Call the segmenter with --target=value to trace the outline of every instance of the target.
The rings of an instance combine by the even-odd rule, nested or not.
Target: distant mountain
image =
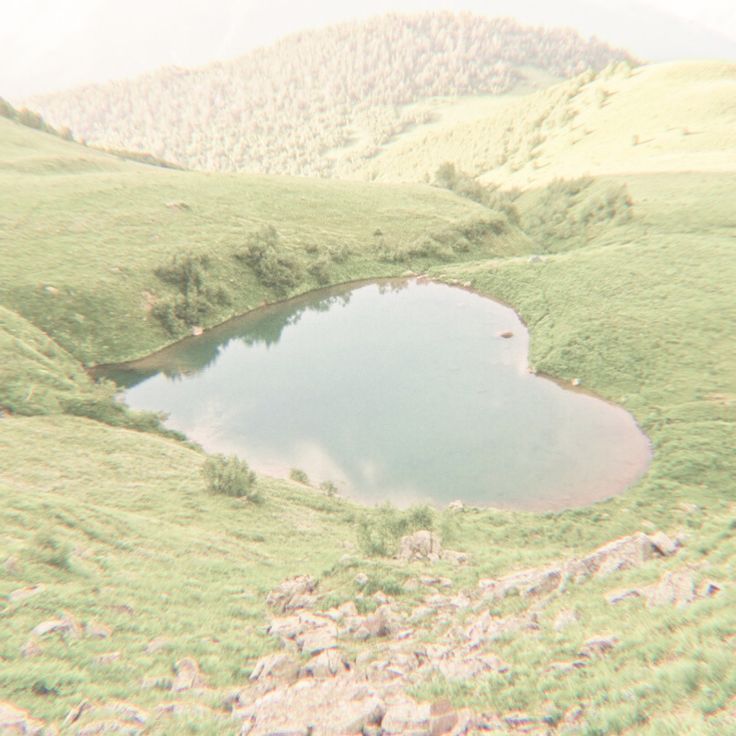
[[[194,69],[168,68],[128,81],[83,87],[69,92],[33,98],[28,103],[53,125],[71,127],[76,137],[101,146],[150,152],[156,157],[195,169],[330,176],[335,165],[334,151],[348,147],[354,165],[375,155],[382,145],[407,128],[430,119],[432,112],[422,101],[433,97],[505,93],[531,80],[570,77],[588,68],[598,71],[613,61],[633,61],[628,53],[596,40],[585,40],[574,31],[525,27],[512,20],[443,12],[409,16],[393,15],[296,34],[232,61]]]

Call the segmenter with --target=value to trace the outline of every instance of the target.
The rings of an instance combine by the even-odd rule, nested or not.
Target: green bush
[[[296,468],[292,468],[289,473],[289,477],[291,480],[305,485],[309,485],[309,480],[308,476],[306,472],[300,469]]]
[[[358,545],[365,555],[373,557],[387,557],[395,555],[398,551],[400,539],[405,535],[421,529],[434,529],[434,513],[431,508],[424,506],[414,507],[404,512],[399,511],[389,504],[385,504],[374,510],[366,511],[358,521],[357,530],[357,537]]]
[[[338,493],[338,489],[334,482],[328,480],[320,483],[320,489],[324,491],[329,497],[335,497]]]
[[[203,465],[202,472],[209,491],[219,494],[247,499],[255,502],[261,500],[260,494],[256,486],[256,476],[245,461],[235,456],[226,456],[218,453],[208,458]]]
[[[281,294],[285,293],[299,284],[303,277],[301,265],[296,258],[284,252],[278,232],[272,225],[267,225],[249,234],[246,240],[245,248],[234,256],[252,268],[261,284]]]

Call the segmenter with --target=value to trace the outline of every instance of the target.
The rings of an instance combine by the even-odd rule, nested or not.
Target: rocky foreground
[[[608,543],[584,557],[541,568],[523,570],[500,578],[480,580],[476,589],[450,592],[452,581],[431,574],[431,562],[441,558],[465,565],[465,555],[441,549],[438,538],[426,530],[402,539],[400,557],[409,563],[417,561],[420,573],[411,581],[415,591],[423,591],[421,604],[409,605],[380,592],[362,598],[364,614],[353,601],[325,610],[325,596],[314,579],[305,575],[284,582],[270,593],[266,601],[274,614],[267,630],[281,648],[256,662],[248,683],[227,692],[208,687],[207,678],[193,657],[180,659],[172,672],[153,673],[141,683],[141,688],[157,688],[178,694],[150,711],[128,702],[80,703],[61,724],[45,724],[10,703],[0,703],[0,734],[115,734],[176,733],[187,721],[215,722],[215,732],[245,736],[368,735],[459,736],[463,734],[576,734],[585,721],[586,703],[581,703],[556,719],[523,712],[482,713],[456,709],[449,700],[418,702],[409,695],[415,687],[439,676],[449,682],[513,673],[514,663],[503,661],[493,651],[497,639],[540,630],[540,612],[572,586],[676,554],[684,542],[661,533],[639,533]],[[642,598],[646,606],[685,606],[698,598],[717,595],[723,584],[708,579],[696,586],[693,568],[664,572],[657,582],[646,587],[609,591],[605,597],[612,607],[631,597]],[[88,621],[84,626],[68,613],[59,618],[38,623],[24,646],[24,656],[33,657],[48,636],[114,638],[114,633],[102,624]],[[570,671],[590,666],[616,648],[620,631],[602,631],[586,641],[574,659],[549,663],[549,670],[562,677]],[[519,597],[519,612],[505,618],[493,614],[496,603],[511,595]],[[576,609],[563,609],[551,624],[558,632],[578,621]],[[19,599],[36,593],[31,587],[10,594]],[[148,648],[166,647],[166,640],[153,640]],[[359,572],[355,584],[364,585],[368,578]],[[114,661],[117,651],[103,655]]]

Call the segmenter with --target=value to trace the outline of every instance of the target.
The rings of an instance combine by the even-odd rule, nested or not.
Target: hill
[[[481,109],[468,111],[469,119],[456,121],[451,118],[435,130],[396,140],[374,159],[353,172],[353,176],[384,181],[429,181],[442,163],[449,160],[481,182],[511,188],[543,184],[556,178],[679,171],[733,171],[736,166],[736,139],[730,102],[736,93],[736,66],[723,61],[665,63],[635,68],[619,65],[594,74],[589,72],[530,95],[516,98],[508,97],[489,114]],[[456,119],[462,115],[466,102],[450,109]]]
[[[600,42],[585,40],[571,30],[547,30],[522,26],[509,19],[491,19],[469,14],[433,13],[413,16],[393,15],[292,35],[269,47],[258,49],[232,61],[191,70],[169,68],[128,81],[84,87],[69,92],[33,98],[27,105],[41,113],[52,125],[70,127],[76,136],[103,147],[142,151],[192,169],[329,176],[336,158],[367,159],[396,134],[431,118],[431,109],[420,104],[425,98],[474,94],[502,94],[525,82],[531,69],[558,78],[571,76],[589,67],[598,70],[613,60],[630,60],[629,56]]]
[[[380,726],[387,733],[446,731],[456,717],[458,733],[718,735],[734,731],[734,479],[736,267],[733,251],[734,173],[727,171],[675,171],[627,174],[529,187],[494,209],[443,189],[417,184],[393,185],[175,171],[136,164],[0,119],[0,593],[3,597],[0,682],[0,730],[59,729],[64,735],[108,732],[233,734],[307,731],[314,720],[354,716],[342,733]],[[578,377],[585,387],[629,409],[654,444],[649,472],[626,494],[588,508],[539,514],[473,509],[365,509],[302,484],[259,477],[262,504],[210,493],[200,472],[206,457],[199,449],[162,433],[154,417],[126,412],[114,399],[114,386],[93,384],[81,365],[135,356],[250,307],[330,283],[409,270],[463,283],[515,306],[531,330],[531,365],[566,382]],[[429,526],[459,555],[410,562],[393,557],[400,535]],[[281,580],[298,575],[312,576],[280,587]]]

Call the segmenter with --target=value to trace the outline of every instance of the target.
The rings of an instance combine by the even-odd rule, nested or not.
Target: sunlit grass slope
[[[278,646],[265,632],[265,592],[288,575],[312,573],[333,602],[361,598],[353,576],[365,570],[374,586],[410,602],[421,594],[401,589],[406,580],[429,571],[450,577],[455,592],[489,577],[583,553],[620,535],[655,529],[686,535],[678,555],[561,591],[539,610],[539,629],[502,635],[493,650],[511,666],[511,674],[485,676],[454,686],[439,678],[414,693],[421,698],[449,697],[483,712],[525,712],[557,724],[568,709],[584,706],[584,720],[564,733],[580,735],[728,734],[733,727],[736,696],[734,669],[736,445],[736,259],[734,252],[736,177],[728,172],[690,171],[692,159],[683,157],[681,173],[631,174],[595,182],[596,189],[626,183],[634,216],[595,230],[569,248],[532,241],[512,228],[493,242],[456,257],[457,264],[426,256],[409,263],[384,260],[385,240],[410,243],[427,231],[487,216],[483,207],[426,187],[391,187],[168,172],[130,164],[13,127],[3,127],[0,162],[3,199],[0,262],[0,396],[10,410],[0,420],[0,596],[33,584],[44,586],[23,600],[7,600],[0,618],[0,697],[58,724],[79,701],[122,699],[147,707],[188,696],[142,686],[145,679],[170,679],[175,660],[195,657],[214,692],[199,699],[218,708],[226,689],[245,681],[258,655]],[[280,296],[260,285],[230,257],[253,227],[268,222],[280,230],[282,248],[307,260],[310,243],[348,244],[348,258],[329,264],[331,282],[417,267],[507,301],[520,311],[532,334],[530,363],[537,369],[596,392],[630,409],[653,442],[654,458],[648,475],[621,497],[584,509],[540,515],[484,510],[433,514],[448,546],[470,553],[470,565],[426,567],[366,558],[357,543],[356,522],[375,513],[285,481],[259,478],[265,501],[259,506],[207,493],[200,476],[204,454],[172,439],[69,415],[71,398],[108,406],[106,388],[92,385],[78,363],[131,356],[173,339],[146,312],[147,297],[167,294],[153,270],[182,247],[211,255],[213,281],[229,280],[234,301],[210,320]],[[604,598],[612,589],[650,585],[666,570],[685,570],[722,584],[722,593],[681,608],[647,608],[636,598],[611,607]],[[35,658],[21,653],[37,623],[63,615],[111,628],[109,638],[43,638]],[[588,637],[612,633],[619,641],[610,654],[564,674],[550,670],[551,663],[574,659]],[[514,203],[523,214],[545,206],[545,190],[531,186]],[[512,616],[525,606],[520,597],[509,597],[493,607],[494,617]],[[560,632],[551,624],[562,609],[577,609],[579,621]],[[156,721],[152,733],[182,733],[185,726]],[[206,733],[227,733],[218,721],[198,726]],[[146,650],[156,636],[170,640],[156,651]],[[314,287],[307,276],[292,291]]]
[[[383,181],[419,181],[433,176],[439,165],[448,160],[482,180],[509,188],[540,184],[558,178],[634,173],[694,171],[733,171],[736,167],[736,131],[733,102],[736,91],[736,65],[724,62],[694,61],[651,65],[632,69],[624,64],[610,67],[596,74],[590,72],[522,98],[506,98],[506,103],[488,116],[396,143],[362,168],[361,176]]]
[[[425,237],[473,224],[487,215],[485,208],[444,191],[418,185],[380,186],[298,178],[225,175],[173,171],[120,160],[0,119],[0,188],[5,204],[0,212],[0,302],[24,315],[83,361],[101,363],[140,356],[170,341],[172,337],[150,313],[155,302],[173,291],[153,273],[168,264],[174,254],[185,252],[210,258],[208,282],[227,288],[229,303],[215,306],[202,322],[209,325],[278,297],[320,286],[308,267],[324,257],[327,280],[338,282],[366,276],[397,274],[410,267],[424,268],[428,258],[392,262],[391,251],[407,249]],[[304,261],[304,272],[297,286],[278,295],[261,285],[250,270],[233,258],[254,230],[269,223],[279,230],[282,252]],[[488,246],[459,256],[467,259],[484,255],[527,252],[529,241],[511,230]]]

